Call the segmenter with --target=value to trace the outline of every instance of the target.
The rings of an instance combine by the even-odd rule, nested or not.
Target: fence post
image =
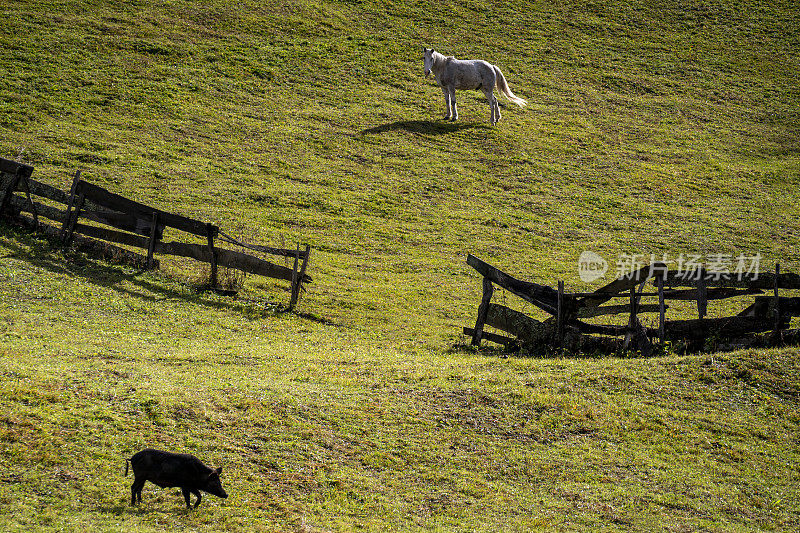
[[[662,273],[657,276],[659,307],[659,342],[663,345],[665,341],[665,306],[664,283],[664,274]]]
[[[148,248],[146,264],[146,269],[151,270],[153,267],[153,256],[155,248],[157,238],[158,218],[159,220],[158,211],[153,211],[151,219],[151,228],[149,240],[148,244]]]
[[[483,291],[481,303],[478,310],[478,314],[471,344],[474,346],[480,346],[480,342],[483,334],[483,330],[493,292],[493,286],[492,281],[484,276],[482,284]]]
[[[635,326],[637,318],[638,309],[636,293],[636,288],[632,287],[630,290],[630,307],[629,326],[632,330]]]
[[[11,178],[2,198],[0,201],[0,214],[2,214],[10,203],[10,199],[16,189],[21,178],[23,173],[22,171],[22,167],[18,167],[13,177]]]
[[[630,288],[629,293],[629,318],[627,330],[623,342],[623,350],[628,349],[635,338],[637,321],[637,307],[636,286]]]
[[[68,223],[67,228],[63,236],[63,244],[67,245],[71,239],[74,232],[74,229],[80,214],[80,212],[84,205],[85,201],[85,193],[82,189],[78,197],[78,201],[75,206],[75,210],[68,218]]]
[[[301,281],[298,268],[299,267],[300,255],[299,242],[296,246],[296,250],[294,258],[291,285],[290,309],[294,308],[297,302],[299,294],[299,289]]]
[[[565,313],[564,304],[564,282],[560,279],[558,282],[557,311],[557,316],[556,341],[559,347],[563,347],[564,343],[564,317]]]
[[[707,288],[706,271],[703,267],[699,269],[700,277],[698,281],[698,294],[697,305],[699,318],[702,319],[707,315]]]
[[[310,251],[310,245],[306,244],[302,263],[296,277],[293,274],[292,291],[290,302],[290,307],[293,308],[297,304],[302,286],[302,284],[309,259]],[[298,244],[297,259],[299,259],[300,253]],[[295,260],[295,265],[298,263]]]
[[[777,343],[780,334],[781,314],[779,292],[779,285],[780,267],[779,263],[776,263],[775,268],[775,276],[773,289],[774,325],[774,329],[773,336],[776,343]]]
[[[209,248],[211,270],[210,277],[210,288],[213,289],[217,288],[218,276],[218,270],[217,253],[214,246],[214,240],[217,229],[215,226],[209,223],[210,224],[206,224],[207,240],[208,250]]]
[[[20,183],[24,185],[27,200],[30,206],[32,216],[33,220],[33,229],[37,229],[39,224],[38,219],[38,215],[36,207],[31,195],[30,186],[29,182],[28,177],[20,178]]]
[[[70,220],[72,209],[74,204],[75,196],[78,184],[80,180],[81,171],[78,169],[75,174],[72,183],[69,195],[69,201],[67,205],[66,215],[60,232],[60,237],[63,241],[67,232]]]

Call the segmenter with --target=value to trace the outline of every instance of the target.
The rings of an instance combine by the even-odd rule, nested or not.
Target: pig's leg
[[[185,500],[187,508],[191,508],[190,501],[190,490],[186,487],[181,487],[181,490]]]
[[[194,505],[195,509],[200,503],[202,498],[200,491],[196,489],[193,489],[192,492],[197,498],[197,499]]]
[[[146,480],[140,478],[136,478],[131,486],[131,505],[135,505],[138,498],[138,502],[141,502],[141,492]]]

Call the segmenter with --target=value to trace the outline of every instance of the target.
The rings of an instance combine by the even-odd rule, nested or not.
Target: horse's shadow
[[[463,122],[460,123],[443,121],[415,120],[404,120],[377,126],[363,130],[361,134],[378,134],[390,131],[404,130],[411,133],[420,134],[433,134],[437,135],[451,133],[463,130],[479,128],[482,129],[489,129],[489,125]]]

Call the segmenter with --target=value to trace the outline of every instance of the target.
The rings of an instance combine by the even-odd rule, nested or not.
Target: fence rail
[[[31,178],[34,168],[28,165],[0,158],[0,214],[22,222],[32,221],[21,213],[30,213],[34,226],[52,235],[58,235],[65,244],[75,240],[75,234],[79,234],[81,242],[102,241],[146,250],[147,254],[145,258],[122,248],[115,248],[115,252],[132,258],[150,268],[158,267],[154,254],[169,255],[191,258],[211,265],[211,288],[217,288],[218,267],[235,269],[252,274],[289,281],[291,285],[290,308],[297,304],[303,285],[313,280],[306,272],[311,253],[311,247],[306,245],[301,249],[299,245],[293,250],[243,243],[221,232],[218,226],[152,207],[129,199],[81,179],[77,172],[70,191],[66,192]],[[217,244],[217,240],[262,253],[295,259],[292,269],[242,252],[221,248]],[[163,240],[166,227],[206,238],[206,245]],[[44,203],[34,197],[65,205],[65,210]],[[39,216],[58,224],[57,228],[39,221]],[[105,227],[81,223],[81,219],[101,224]]]
[[[664,263],[652,263],[626,276],[621,276],[593,292],[565,292],[563,282],[559,281],[557,288],[518,279],[469,254],[466,262],[483,276],[483,289],[475,327],[462,329],[476,347],[484,340],[515,347],[526,346],[532,349],[554,346],[574,350],[596,350],[615,351],[621,349],[638,350],[645,354],[651,353],[655,342],[682,342],[690,352],[704,347],[705,341],[711,338],[721,347],[767,345],[800,340],[800,330],[789,330],[792,317],[800,316],[800,296],[780,296],[779,289],[800,290],[800,276],[793,273],[781,273],[777,264],[775,272],[745,275],[732,280],[700,269],[694,277],[667,270]],[[551,315],[541,321],[513,309],[492,302],[495,284]],[[733,317],[706,318],[708,301],[754,296],[754,301]],[[698,319],[667,320],[668,301],[695,301],[697,307]],[[626,325],[588,323],[581,319],[619,314],[628,321]],[[658,328],[644,327],[638,318],[642,313],[658,313]],[[484,331],[487,325],[511,336]],[[657,298],[657,303],[641,303],[642,298]],[[656,291],[644,292],[648,283],[655,287]],[[607,303],[624,297],[626,303]],[[764,295],[765,290],[771,290],[772,295]]]

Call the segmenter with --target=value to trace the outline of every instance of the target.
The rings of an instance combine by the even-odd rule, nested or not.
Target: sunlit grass
[[[500,359],[492,348],[466,349],[460,328],[474,324],[481,280],[464,262],[470,252],[524,279],[580,290],[595,288],[577,281],[577,257],[590,248],[613,262],[621,254],[762,253],[764,267],[798,272],[800,238],[796,8],[788,2],[665,3],[379,2],[59,2],[3,1],[0,14],[0,156],[34,164],[36,178],[67,190],[77,168],[85,178],[136,200],[219,224],[245,240],[279,246],[312,244],[311,283],[295,315],[277,311],[288,301],[288,284],[249,276],[236,300],[194,291],[203,268],[164,257],[160,273],[145,273],[72,254],[6,225],[0,231],[0,519],[5,529],[135,530],[531,530],[542,529],[797,530],[798,355],[796,349],[648,359]],[[198,512],[185,512],[175,491],[147,488],[139,510],[127,508],[123,459],[147,444],[187,451],[224,468],[231,499],[205,498]],[[481,94],[459,93],[460,123],[444,123],[441,91],[422,74],[421,47],[497,63],[528,108],[505,107],[498,127],[488,126],[488,108]],[[533,313],[529,306],[498,291],[509,305]],[[738,309],[712,306],[711,315]]]

